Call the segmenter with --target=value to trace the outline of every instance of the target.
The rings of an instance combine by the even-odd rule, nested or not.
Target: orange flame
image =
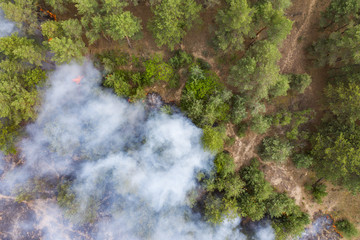
[[[44,10],[43,8],[39,7],[39,9],[42,13],[43,12],[49,16],[51,18],[55,20],[53,21],[57,21],[57,19],[56,15],[52,13],[48,10]]]
[[[82,80],[83,76],[79,76],[76,78],[75,78],[71,80],[77,84],[80,84],[81,80]]]

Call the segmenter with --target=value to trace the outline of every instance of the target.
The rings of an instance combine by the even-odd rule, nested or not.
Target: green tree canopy
[[[199,13],[202,7],[193,0],[164,0],[154,8],[154,18],[150,22],[148,26],[152,32],[156,42],[158,46],[166,45],[172,50],[176,44],[180,43],[181,39],[185,36],[187,30],[189,30],[192,26],[194,21],[199,20]]]
[[[81,61],[86,50],[85,45],[82,41],[75,41],[69,38],[63,37],[59,38],[57,37],[52,39],[49,43],[49,45],[51,50],[55,55],[51,58],[58,63],[69,63],[73,60]]]
[[[334,27],[338,28],[340,25],[340,27],[345,24],[347,24],[351,21],[355,20],[359,20],[359,16],[360,2],[356,0],[349,0],[345,1],[341,0],[332,0],[329,5],[325,12],[323,12],[322,17],[320,22],[320,26],[324,28]]]
[[[286,141],[277,137],[266,137],[265,139],[264,137],[260,150],[260,155],[264,161],[270,161],[283,162],[291,155],[292,147],[289,142]]]
[[[17,23],[17,26],[25,32],[32,35],[39,29],[39,25],[38,16],[36,11],[38,0],[13,0],[15,1],[0,0],[0,7],[4,12],[7,18]]]
[[[230,83],[238,88],[238,90],[248,96],[248,98],[253,102],[257,102],[263,99],[268,99],[270,90],[278,84],[282,80],[277,63],[280,59],[281,55],[276,45],[273,44],[268,41],[262,41],[256,43],[248,50],[243,58],[239,60],[237,64],[231,68],[229,79]]]
[[[101,36],[110,37],[116,41],[132,37],[141,30],[140,20],[134,16],[131,12],[122,10],[128,5],[128,1],[106,0],[97,1],[95,0],[71,0],[74,2],[79,14],[81,15],[81,21],[83,28],[84,26],[86,36],[90,44],[95,43]]]
[[[312,53],[316,58],[320,66],[328,65],[333,67],[335,66],[342,66],[348,64],[356,64],[360,63],[360,25],[355,25],[357,26],[350,27],[343,32],[339,32],[339,31],[331,33],[329,37],[324,38],[315,43],[312,48]]]
[[[355,124],[348,125],[334,120],[330,122],[326,122],[321,130],[314,139],[313,144],[312,154],[314,157],[314,167],[320,177],[324,177],[336,184],[341,184],[353,192],[360,192],[360,186],[360,127]]]
[[[216,43],[221,50],[227,50],[225,51],[234,50],[242,50],[243,48],[244,36],[247,36],[250,30],[250,25],[252,21],[252,16],[253,12],[248,5],[247,0],[227,0],[227,8],[223,10],[219,10],[216,18],[216,22],[218,26],[218,30],[216,32]]]
[[[203,136],[202,138],[203,144],[205,148],[213,153],[217,153],[223,150],[224,141],[226,137],[226,132],[224,131],[226,130],[221,127],[214,128],[210,126],[205,126],[203,129]]]
[[[44,58],[42,48],[35,44],[34,40],[23,37],[19,37],[15,34],[11,36],[0,38],[0,150],[7,152],[15,152],[13,145],[19,128],[21,123],[27,121],[34,119],[37,115],[34,107],[38,102],[37,90],[35,85],[39,82],[45,79],[45,72],[38,68]]]
[[[139,19],[134,16],[131,12],[127,11],[120,14],[114,14],[109,16],[105,18],[106,23],[109,24],[109,28],[105,30],[107,31],[106,32],[112,39],[117,40],[123,40],[121,39],[132,37],[141,30],[141,27]]]
[[[337,116],[345,122],[354,122],[360,119],[360,85],[353,82],[345,85],[341,83],[337,85],[330,85],[326,88],[325,93],[329,100],[329,107],[333,114]]]
[[[0,38],[0,51],[10,59],[15,60],[26,62],[33,64],[39,67],[44,59],[43,54],[43,50],[37,45],[36,45],[34,40],[23,37],[19,37],[17,34],[13,34],[12,36]]]

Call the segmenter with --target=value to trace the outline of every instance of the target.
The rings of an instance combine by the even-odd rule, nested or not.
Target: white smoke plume
[[[190,120],[180,114],[167,115],[157,110],[147,108],[145,104],[131,104],[100,87],[101,74],[88,61],[81,66],[76,64],[60,66],[49,76],[49,86],[43,95],[43,102],[36,122],[27,127],[27,136],[19,146],[25,163],[21,166],[4,173],[0,181],[0,194],[14,194],[14,190],[34,177],[52,179],[56,182],[68,180],[73,181],[70,190],[77,196],[73,202],[76,211],[69,213],[72,209],[60,207],[53,198],[32,200],[31,206],[36,214],[36,222],[44,240],[77,239],[132,239],[165,239],[183,240],[188,239],[206,240],[247,239],[240,231],[240,219],[226,222],[220,226],[214,227],[204,221],[200,215],[193,212],[187,205],[187,195],[196,185],[195,177],[198,170],[210,169],[213,156],[208,152],[204,151],[201,142],[202,131],[192,124]],[[77,78],[81,80],[79,84],[72,80]],[[85,220],[90,220],[91,224],[84,224]],[[54,187],[53,192],[59,191]]]
[[[0,37],[4,37],[9,35],[13,32],[17,30],[15,23],[12,22],[6,19],[4,13],[0,7]]]

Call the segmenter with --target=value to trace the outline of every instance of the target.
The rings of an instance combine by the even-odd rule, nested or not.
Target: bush
[[[175,55],[171,58],[169,59],[169,63],[174,69],[178,69],[186,66],[187,65],[191,64],[193,61],[193,56],[184,51],[178,50],[180,51],[176,51]]]
[[[248,125],[244,122],[238,125],[237,126],[237,136],[240,138],[244,137],[246,134],[247,128],[248,130]]]
[[[290,124],[292,119],[292,113],[290,112],[284,112],[286,111],[278,113],[273,116],[273,122],[272,120],[273,125],[278,126],[285,126]]]
[[[292,158],[292,159],[294,163],[297,168],[309,168],[313,163],[313,157],[311,155],[302,153],[298,153],[300,154],[295,154]]]
[[[232,109],[231,118],[232,123],[237,124],[238,124],[247,117],[247,113],[245,103],[245,99],[237,95],[237,96],[234,97],[233,101],[233,105]]]
[[[229,115],[230,107],[228,103],[232,96],[232,92],[225,90],[221,91],[215,91],[215,93],[209,97],[208,101],[207,102],[204,107],[204,110],[202,114],[202,118],[201,125],[213,125],[214,123],[227,122],[229,119]]]
[[[250,107],[249,105],[251,115],[253,116],[261,114],[266,112],[266,107],[263,103],[259,102],[254,102],[256,103],[250,103]]]
[[[170,79],[168,83],[168,87],[171,89],[175,89],[179,88],[180,84],[179,79],[180,77],[178,73],[176,73],[176,75],[175,73],[171,79]]]
[[[225,142],[226,146],[232,147],[235,143],[236,141],[235,137],[229,137],[231,138],[227,138],[229,139]]]
[[[271,97],[286,96],[287,94],[288,89],[290,88],[289,84],[289,80],[287,76],[286,75],[282,75],[279,77],[279,81],[269,90],[269,94]]]
[[[191,92],[195,95],[196,99],[204,99],[205,97],[209,97],[218,87],[219,85],[217,76],[208,72],[203,71],[198,65],[195,65],[190,68],[190,77],[186,84],[185,89],[187,92]]]
[[[267,211],[270,215],[273,218],[277,218],[281,217],[284,213],[289,213],[293,211],[296,207],[295,201],[284,193],[276,193],[272,195],[272,196],[267,202]]]
[[[128,80],[125,72],[121,71],[117,71],[112,74],[107,75],[104,82],[104,86],[106,87],[113,88],[115,93],[119,96],[128,97],[131,95],[131,86],[128,82]]]
[[[322,198],[328,195],[328,193],[326,191],[327,186],[324,184],[315,184],[312,188],[312,193],[314,198],[317,203],[322,203]]]
[[[160,56],[155,55],[153,58],[148,60],[144,63],[145,67],[145,73],[144,80],[145,84],[149,86],[153,84],[158,81],[160,81],[169,82],[172,77],[173,79],[174,73],[174,72],[172,68],[169,64],[165,63]]]
[[[164,114],[171,115],[173,114],[173,110],[171,106],[169,105],[163,105],[161,108],[161,110]]]
[[[307,123],[310,119],[312,115],[314,112],[311,110],[306,110],[302,111],[296,112],[292,114],[293,117],[291,125],[291,129],[287,132],[286,133],[286,137],[290,140],[294,140],[298,139],[300,125]]]
[[[229,153],[225,153],[223,152],[218,154],[217,153],[216,159],[215,157],[214,163],[216,170],[217,174],[223,178],[224,178],[227,176],[235,173],[235,165],[234,160]]]
[[[327,186],[325,184],[319,183],[319,180],[313,184],[306,183],[304,187],[308,191],[312,194],[315,201],[320,204],[321,202],[322,204],[322,198],[326,196],[327,196],[327,194],[326,190]]]
[[[274,229],[276,237],[276,239],[281,240],[289,239],[289,236],[297,236],[301,235],[302,232],[304,232],[305,226],[310,223],[309,214],[305,213],[300,210],[299,206],[296,206],[294,210],[292,212],[288,213],[285,214],[280,217],[273,220],[272,225]]]
[[[290,84],[290,88],[300,93],[304,93],[305,89],[311,84],[312,80],[310,75],[306,74],[290,74],[289,76]]]
[[[267,161],[284,162],[291,154],[292,148],[293,148],[288,141],[281,139],[277,137],[267,137],[265,138],[264,138],[260,147],[260,151],[259,153],[262,159],[262,160]]]
[[[107,51],[101,54],[98,54],[97,57],[103,66],[106,72],[112,72],[116,70],[119,66],[124,66],[130,63],[130,57],[128,53],[118,52],[111,50],[112,51]]]
[[[202,70],[209,70],[211,69],[211,65],[203,59],[199,58],[195,60],[197,61],[196,62]]]
[[[213,153],[217,153],[223,150],[224,141],[226,137],[226,132],[225,128],[219,127],[214,128],[210,126],[205,126],[203,129],[203,135],[202,139],[205,150],[206,149],[212,152]]]
[[[257,115],[252,118],[251,126],[251,130],[256,133],[260,134],[264,134],[271,126],[271,118],[269,117],[265,117],[261,115]]]
[[[354,237],[358,235],[358,231],[352,223],[346,219],[344,219],[336,221],[335,225],[336,227],[345,237],[350,238]]]

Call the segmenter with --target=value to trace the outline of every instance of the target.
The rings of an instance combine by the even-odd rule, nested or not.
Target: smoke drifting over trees
[[[42,107],[35,123],[27,127],[28,137],[19,144],[26,164],[3,174],[1,184],[2,194],[13,192],[20,184],[23,186],[32,179],[50,178],[49,182],[56,182],[61,186],[55,194],[59,202],[39,199],[34,199],[34,205],[41,204],[43,210],[37,217],[37,222],[46,222],[42,219],[58,220],[57,226],[70,225],[75,224],[73,230],[82,231],[95,239],[243,239],[242,235],[239,231],[239,220],[228,222],[215,228],[206,223],[187,206],[187,195],[196,185],[195,178],[196,172],[201,169],[208,169],[211,165],[213,157],[209,152],[204,151],[201,142],[202,131],[180,114],[166,115],[160,111],[147,109],[145,104],[131,104],[100,88],[100,74],[89,62],[81,66],[75,64],[62,66],[50,75],[50,86],[44,94]],[[47,231],[42,229],[46,239],[72,239],[74,233],[66,229],[47,226]],[[80,76],[84,76],[79,85],[72,80]],[[91,227],[84,228],[83,222],[92,222]],[[62,218],[64,213],[66,221]]]
[[[8,36],[9,35],[16,30],[15,23],[11,22],[5,18],[4,13],[0,8],[0,37]]]

